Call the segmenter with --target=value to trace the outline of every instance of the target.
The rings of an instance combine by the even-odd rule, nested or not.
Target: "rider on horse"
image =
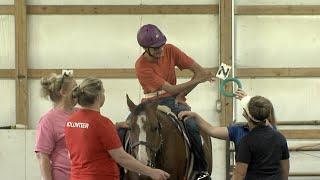
[[[156,25],[148,24],[141,27],[137,35],[137,40],[139,44],[144,50],[143,54],[137,59],[135,66],[136,74],[141,85],[144,91],[144,97],[142,101],[149,101],[156,99],[159,101],[159,105],[165,105],[172,109],[170,110],[176,114],[182,111],[190,111],[190,106],[184,101],[186,100],[185,96],[200,83],[212,80],[212,74],[203,68],[190,57],[172,44],[166,44],[166,37]],[[194,170],[206,175],[207,167],[207,163],[205,159],[199,129],[197,125],[193,119],[190,118],[185,121],[185,127],[191,143],[191,149],[195,157],[195,161]],[[191,70],[194,74],[191,80],[180,84],[176,84],[177,79],[175,72],[175,66],[177,66],[180,70],[187,69]]]

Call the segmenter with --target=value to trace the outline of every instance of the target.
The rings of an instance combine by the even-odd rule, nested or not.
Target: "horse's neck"
[[[162,130],[162,135],[164,139],[163,144],[161,155],[161,166],[164,168],[172,169],[173,173],[175,171],[183,171],[184,169],[183,170],[184,165],[178,164],[182,162],[181,161],[185,160],[187,155],[186,152],[186,146],[183,137],[178,129],[173,123],[170,119],[163,119],[160,123],[163,125]]]

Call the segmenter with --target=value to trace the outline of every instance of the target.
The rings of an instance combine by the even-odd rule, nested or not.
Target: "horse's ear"
[[[131,113],[133,112],[136,107],[136,106],[129,97],[127,93],[126,96],[127,100],[127,104]]]

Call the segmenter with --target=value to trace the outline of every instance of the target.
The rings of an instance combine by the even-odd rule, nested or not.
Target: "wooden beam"
[[[26,48],[27,40],[27,36],[26,13],[26,9],[25,0],[15,0],[15,55],[16,61],[15,59],[16,67],[16,124],[22,124],[27,126],[28,112],[29,103],[28,102],[28,93],[27,70],[27,46]]]
[[[238,68],[236,72],[236,77],[241,78],[246,78],[269,77],[276,78],[281,77],[299,77],[303,78],[308,77],[320,77],[320,68]],[[74,69],[75,73],[75,76],[80,77],[95,76],[101,78],[135,78],[135,74],[134,69],[118,69]],[[39,78],[45,75],[49,74],[53,72],[57,73],[61,73],[62,69],[28,69],[28,76],[32,78]],[[6,69],[0,69],[0,78],[13,78],[16,77],[12,74],[14,70]],[[187,71],[181,71],[177,70],[178,77],[191,77],[191,73]],[[211,71],[214,75],[217,71],[217,68],[205,68]]]
[[[263,77],[320,77],[320,68],[238,68],[236,72],[236,77],[248,78]]]
[[[300,125],[298,126],[305,125],[320,125],[320,120],[314,120],[298,121],[281,121],[277,120],[277,126],[280,125],[293,125],[297,126]]]
[[[15,13],[15,6],[11,5],[1,5],[0,8],[0,14],[3,15],[14,15]]]
[[[320,178],[320,172],[289,172],[289,177],[293,176],[306,177],[315,176],[319,176]],[[230,176],[234,175],[233,174],[233,172],[230,172]],[[236,167],[234,166],[229,166],[233,169]]]
[[[0,78],[15,78],[16,77],[15,74],[16,76],[16,71],[13,69],[0,69]]]
[[[320,125],[320,120],[308,120],[292,121],[285,121],[277,120],[276,124],[278,125],[276,126],[286,126],[291,125],[292,127],[292,125],[296,126],[309,125]],[[236,121],[235,125],[236,124],[242,125],[247,124],[246,122],[242,122]]]
[[[134,69],[72,69],[73,71],[73,76],[76,78],[84,78],[92,76],[98,78],[136,78]],[[62,69],[28,69],[28,77],[31,78],[40,78],[44,76],[46,76],[52,73],[60,74],[62,73]]]
[[[235,14],[238,15],[319,15],[320,13],[320,5],[256,5],[252,6],[237,6],[235,9]]]
[[[305,177],[312,176],[319,176],[320,178],[320,172],[291,172],[290,171],[289,176],[300,176],[301,178],[301,176]]]
[[[220,1],[220,59],[221,63],[224,63],[232,66],[232,4],[231,0],[224,0]],[[233,118],[233,105],[232,98],[229,98],[222,96],[221,97],[222,110],[220,118],[221,122],[221,126],[225,126],[231,123]],[[226,91],[232,91],[233,87],[233,83],[228,83],[226,86]],[[229,73],[232,74],[232,72]]]
[[[280,130],[281,133],[288,139],[320,139],[320,129],[291,129],[287,129],[285,130]]]
[[[49,6],[31,5],[27,7],[27,13],[30,14],[218,14],[218,5],[106,5],[98,6],[78,5],[56,6]]]
[[[83,78],[93,76],[99,78],[136,78],[135,71],[134,69],[72,69],[75,78]],[[49,75],[51,73],[61,74],[62,73],[62,69],[28,69],[28,77],[31,78],[41,78],[41,77]],[[176,71],[177,77],[183,78],[187,78],[192,77],[192,72],[187,70],[181,71],[177,68]],[[205,69],[209,70],[215,74],[216,73],[218,68],[207,68]]]
[[[320,151],[320,143],[309,143],[307,144],[301,144],[296,146],[290,147],[289,146],[289,150],[294,151]]]
[[[312,151],[320,151],[320,148],[314,147],[316,148],[308,148],[300,149],[290,148],[289,146],[289,151],[292,152],[297,152]],[[235,149],[231,148],[230,151],[231,152],[235,152]]]
[[[220,39],[219,37],[220,57],[220,63],[224,63],[232,66],[232,47],[233,49],[232,42],[232,21],[233,11],[232,0],[220,0],[220,22],[219,31]],[[232,98],[228,98],[224,96],[220,96],[221,108],[221,112],[219,118],[221,126],[226,126],[232,123],[233,117],[233,102]],[[230,146],[230,142],[226,140],[225,148],[226,146],[226,154],[225,158],[226,166],[226,180],[230,179],[230,155],[229,150]],[[233,83],[228,83],[224,88],[229,92],[233,90]],[[222,80],[219,80],[219,84],[220,82]],[[232,74],[232,72],[229,73]]]

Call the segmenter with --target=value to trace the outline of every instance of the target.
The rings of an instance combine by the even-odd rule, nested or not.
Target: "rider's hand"
[[[185,101],[186,100],[185,96],[181,95],[177,95],[175,99],[175,103],[178,104],[182,104],[186,105],[190,107]]]
[[[248,95],[247,94],[247,93],[241,89],[239,89],[241,88],[237,89],[236,93],[235,91],[236,96],[235,97],[240,100]]]
[[[205,70],[195,75],[194,79],[200,82],[201,83],[207,81],[214,81],[213,76],[213,74],[209,71]]]
[[[166,172],[162,170],[158,169],[152,169],[151,174],[150,172],[150,177],[154,180],[164,180],[169,179],[170,175]]]

